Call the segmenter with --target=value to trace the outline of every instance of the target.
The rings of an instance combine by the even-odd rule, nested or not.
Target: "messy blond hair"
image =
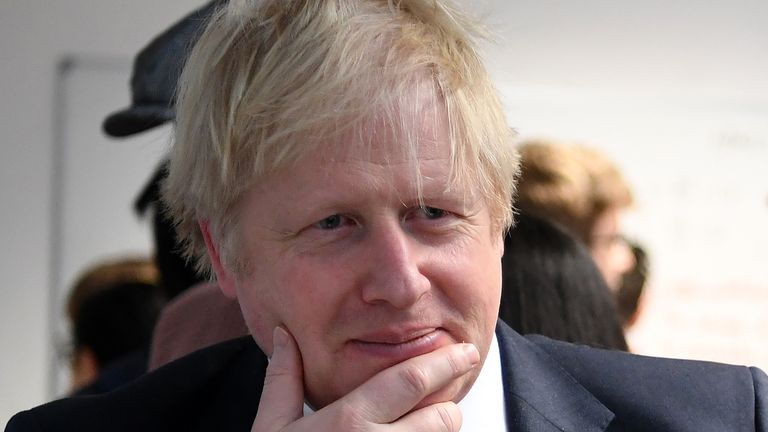
[[[191,54],[181,78],[177,107],[177,131],[164,197],[189,257],[196,259],[201,270],[208,270],[210,265],[197,223],[202,219],[210,221],[214,235],[220,238],[222,261],[236,268],[243,264],[236,259],[238,248],[235,232],[238,221],[237,205],[244,192],[271,173],[289,166],[322,146],[334,146],[346,134],[366,138],[366,125],[375,122],[404,132],[403,149],[415,165],[418,144],[410,133],[417,125],[412,115],[427,94],[430,104],[443,106],[447,114],[451,151],[451,182],[471,182],[487,200],[496,226],[504,230],[512,222],[511,199],[514,193],[518,161],[510,139],[511,135],[495,91],[472,42],[480,33],[479,28],[444,0],[234,0],[214,14]]]
[[[612,208],[623,209],[628,207],[634,202],[630,187],[615,164],[595,149],[579,144],[543,139],[533,139],[521,143],[519,148],[522,162],[522,173],[518,187],[517,206],[521,212],[528,213],[554,221],[566,228],[584,241],[588,246],[591,242],[591,232],[596,219],[605,211]]]

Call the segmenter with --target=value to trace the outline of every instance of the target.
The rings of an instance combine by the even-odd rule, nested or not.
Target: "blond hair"
[[[633,201],[631,189],[614,163],[596,150],[582,145],[541,139],[525,141],[519,146],[522,163],[522,173],[518,187],[517,206],[520,211],[555,221],[579,237],[587,244],[591,243],[591,231],[595,221],[604,211],[613,208],[623,209],[630,206]]]
[[[403,148],[415,167],[417,143],[410,133],[416,126],[413,114],[426,99],[429,105],[441,104],[447,113],[451,150],[451,181],[476,184],[492,210],[495,224],[504,229],[512,222],[511,199],[514,193],[518,161],[497,95],[474,47],[472,39],[481,33],[476,25],[443,0],[239,0],[217,11],[192,51],[181,78],[177,114],[177,131],[164,198],[189,256],[197,260],[200,270],[208,270],[210,265],[197,224],[202,219],[210,221],[214,233],[222,240],[222,261],[238,268],[236,236],[237,206],[244,192],[271,173],[287,167],[324,145],[334,145],[344,133],[359,137],[362,146],[366,144],[367,126],[374,122],[404,132]]]

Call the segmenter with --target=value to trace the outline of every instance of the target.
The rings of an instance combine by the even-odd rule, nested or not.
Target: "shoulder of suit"
[[[554,358],[569,371],[577,372],[582,371],[588,372],[593,369],[608,371],[615,369],[620,371],[631,367],[637,375],[646,370],[649,374],[662,376],[677,375],[684,377],[698,377],[715,380],[733,375],[742,375],[747,378],[750,374],[748,367],[700,360],[656,357],[630,353],[622,351],[596,348],[580,344],[576,344],[555,340],[539,335],[528,335],[524,337]]]
[[[207,411],[219,409],[218,405],[235,400],[243,400],[257,405],[267,363],[267,359],[249,335],[217,344],[197,351],[170,363],[110,393],[94,396],[65,398],[48,403],[19,414],[14,421],[15,431],[46,430],[70,431],[130,430],[155,431],[182,430],[184,425],[203,417]],[[22,426],[29,424],[39,425],[34,429]],[[252,414],[246,411],[244,418]]]
[[[756,419],[768,415],[768,411],[765,407],[766,389],[760,389],[760,382],[766,380],[764,373],[758,369],[706,361],[652,357],[611,350],[606,350],[552,340],[542,336],[526,336],[526,338],[552,358],[578,382],[590,391],[620,418],[644,419],[658,422],[659,430],[678,430],[672,427],[683,421],[681,417],[703,419],[712,430],[753,430]]]

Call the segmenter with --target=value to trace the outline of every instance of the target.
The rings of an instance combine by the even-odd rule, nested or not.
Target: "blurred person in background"
[[[96,264],[84,272],[74,285],[68,297],[67,314],[70,322],[72,338],[71,369],[71,389],[73,395],[97,394],[110,391],[132,381],[146,372],[149,346],[154,326],[160,311],[165,303],[165,295],[158,283],[158,272],[153,262],[145,259],[119,259]]]
[[[208,282],[181,253],[182,247],[171,219],[164,211],[160,198],[160,188],[168,174],[168,161],[164,160],[159,165],[136,200],[134,208],[140,216],[152,215],[155,257],[163,286],[171,300],[159,318],[150,354],[149,367],[153,369],[200,348],[228,339],[247,334],[247,329],[240,313],[238,303],[224,297],[214,282]],[[175,91],[181,70],[191,48],[214,9],[225,2],[218,0],[209,2],[180,19],[151,40],[135,57],[131,82],[132,105],[105,117],[103,128],[107,135],[117,138],[130,137],[175,120]]]
[[[130,85],[131,105],[108,115],[101,126],[107,135],[114,138],[128,138],[173,121],[175,117],[175,104],[174,95],[178,79],[190,49],[214,8],[220,1],[213,1],[196,9],[150,41],[135,57]],[[181,248],[172,222],[164,212],[159,199],[159,187],[167,175],[167,159],[159,163],[157,168],[136,200],[134,207],[140,217],[150,213],[153,220],[153,230],[156,262],[160,273],[161,283],[170,299],[204,279],[180,253]]]
[[[595,347],[627,351],[627,345],[616,308],[614,298],[599,270],[583,243],[564,230],[548,220],[525,214],[521,214],[505,238],[504,254],[502,258],[502,272],[503,278],[500,317],[520,334],[539,334],[558,340],[589,345]]]
[[[587,147],[554,141],[532,140],[521,143],[522,172],[518,188],[517,205],[521,213],[542,217],[553,221],[565,228],[585,243],[609,286],[614,291],[618,290],[623,274],[634,266],[634,258],[621,230],[623,212],[629,208],[633,202],[632,190],[616,166],[598,151]]]

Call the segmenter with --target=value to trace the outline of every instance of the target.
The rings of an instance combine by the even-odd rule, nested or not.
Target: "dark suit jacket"
[[[110,362],[100,369],[95,381],[75,391],[71,396],[80,396],[101,394],[109,392],[135,380],[147,373],[148,356],[147,352],[139,350],[122,356],[117,359]]]
[[[522,337],[500,322],[497,332],[502,360],[507,421],[510,431],[567,431],[578,432],[601,431],[683,431],[698,432],[751,431],[768,432],[768,377],[761,370],[705,362],[661,359],[601,350],[554,341],[540,336]],[[8,424],[6,432],[37,431],[249,431],[256,412],[267,363],[264,355],[249,336],[206,348],[163,367],[126,387],[102,396],[64,399],[18,414]]]

